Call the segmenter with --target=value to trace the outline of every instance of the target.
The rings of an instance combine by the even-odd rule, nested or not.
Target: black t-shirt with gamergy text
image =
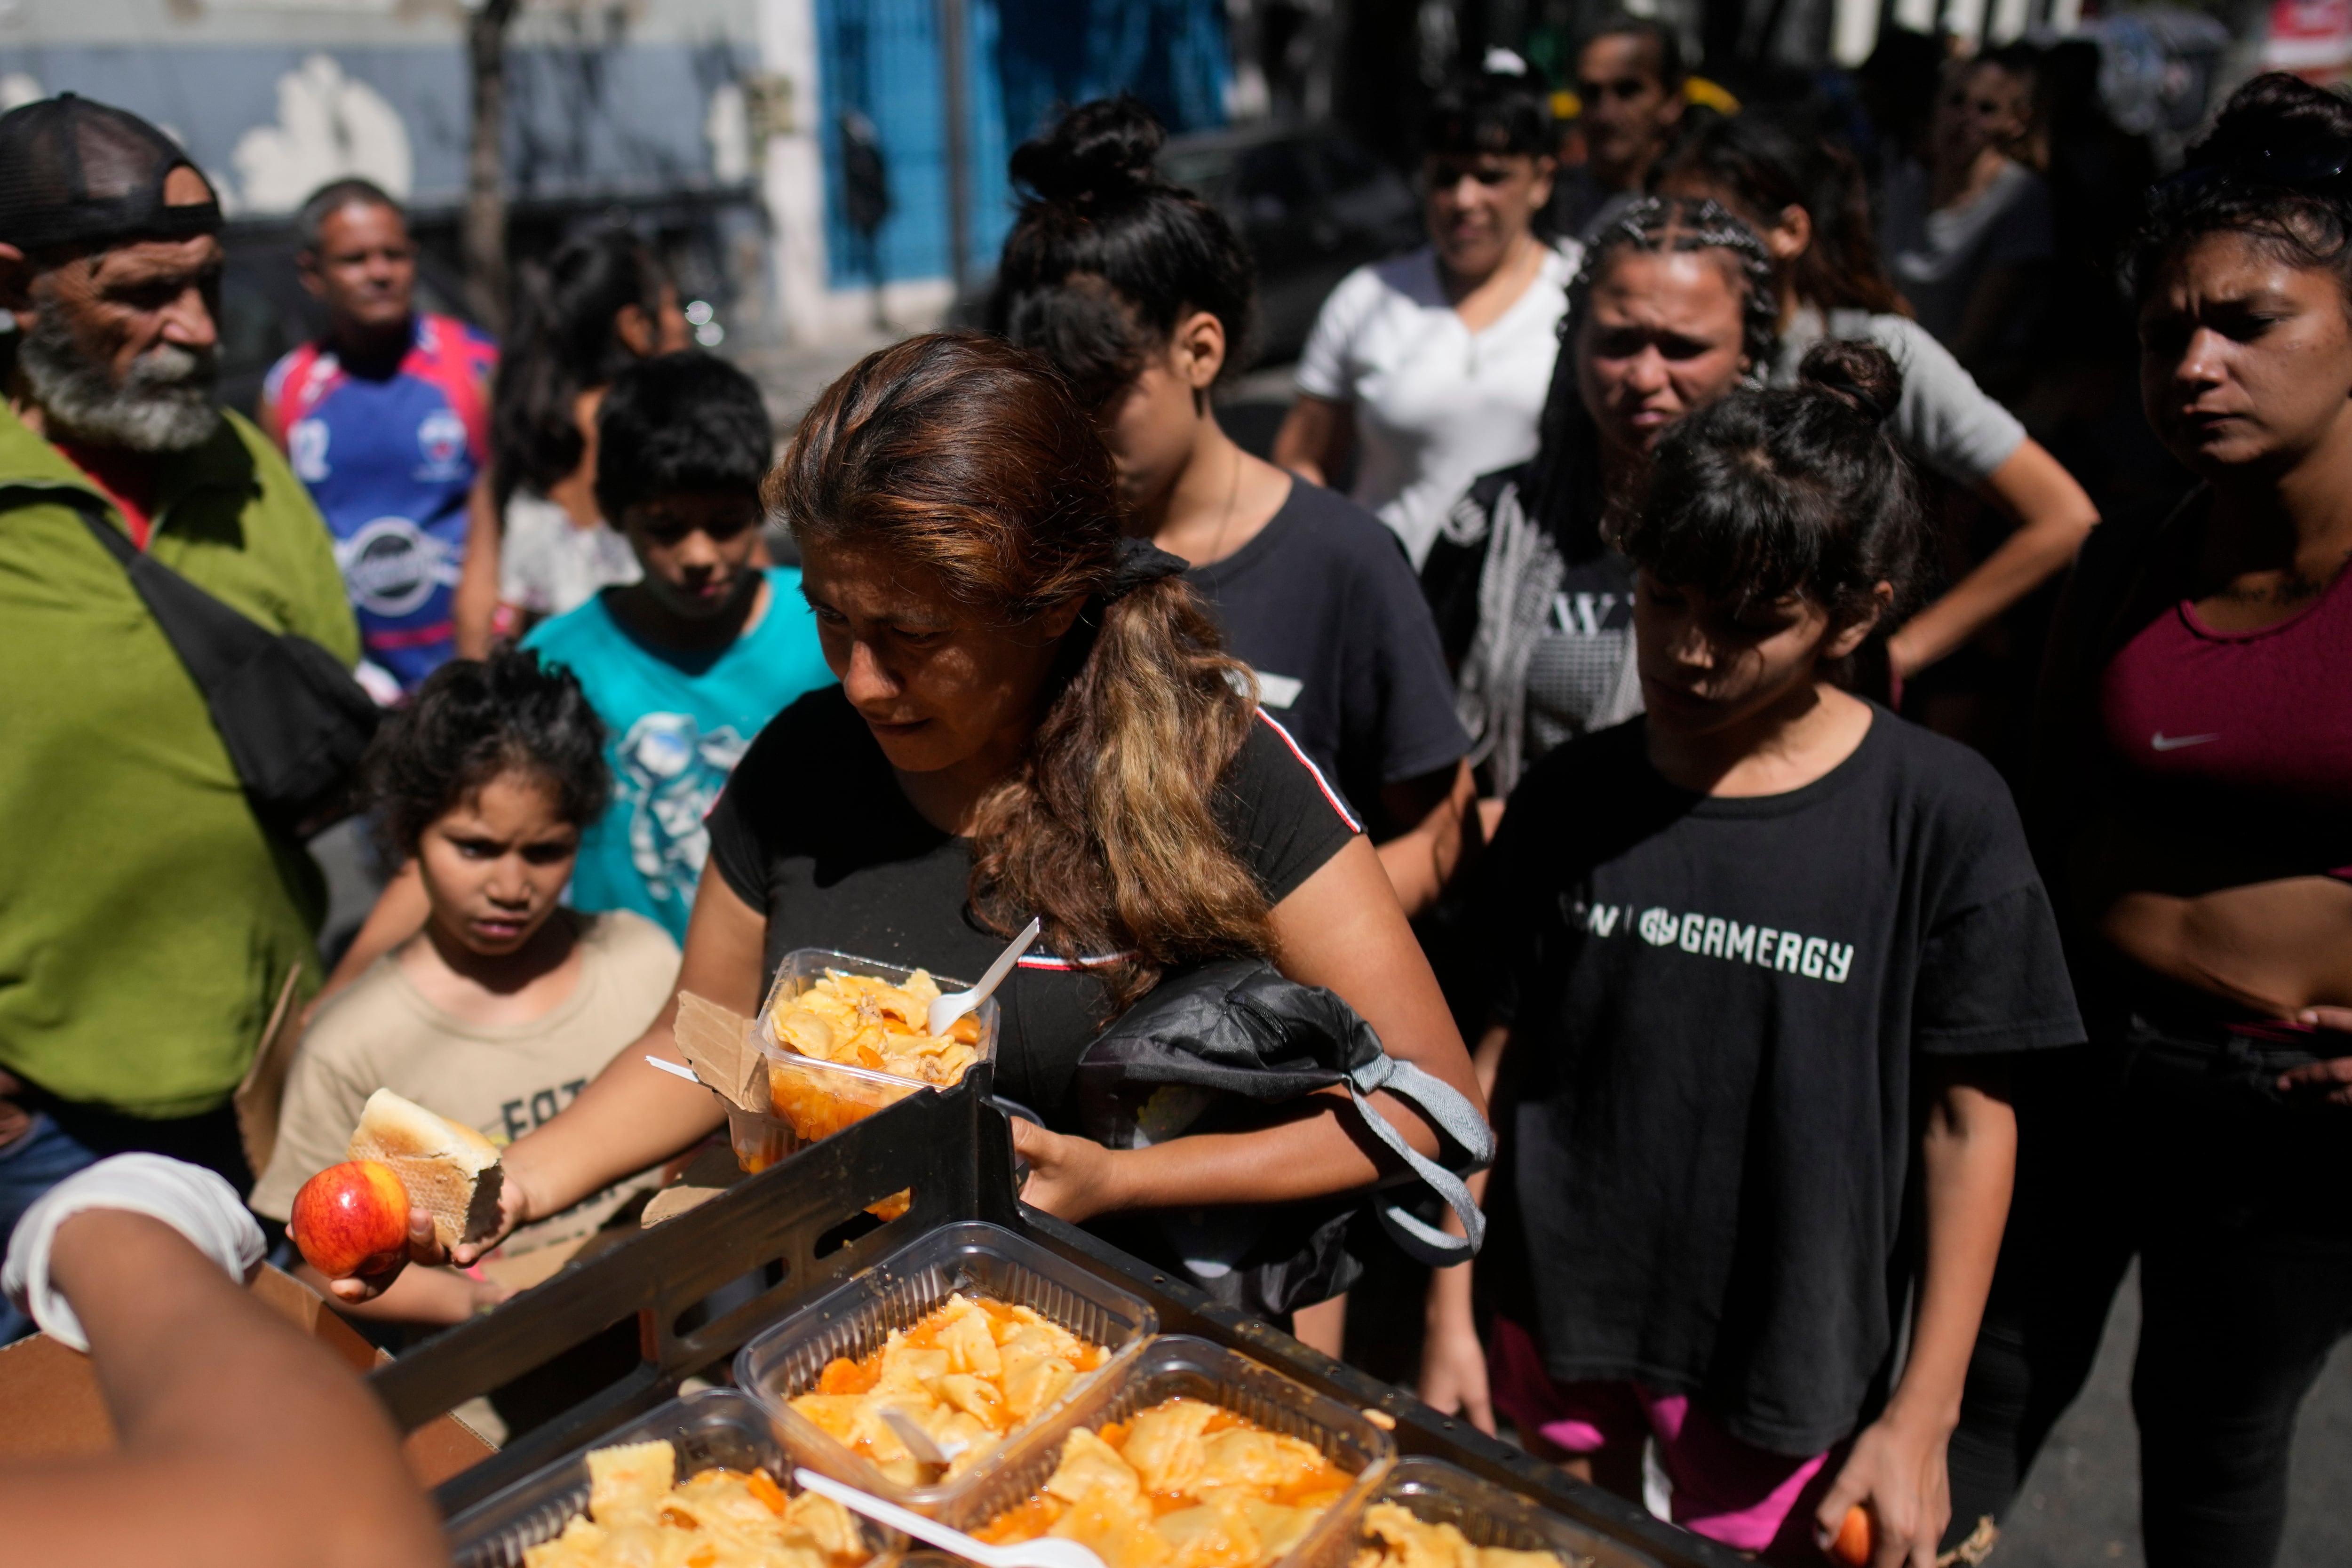
[[[1513,1035],[1496,1098],[1505,1150],[1489,1201],[1496,1223],[1481,1269],[1496,1308],[1536,1332],[1554,1377],[1628,1379],[1700,1399],[1739,1438],[1777,1452],[1810,1456],[1848,1436],[1897,1338],[1890,1284],[1908,1276],[1905,1196],[1919,1134],[1921,1058],[2062,1047],[2084,1038],[2050,909],[2004,783],[1976,752],[1877,710],[1855,753],[1808,787],[1762,798],[1699,797],[1667,783],[1649,763],[1643,719],[1554,750],[1518,785],[1490,855],[1481,912],[1505,970]]]
[[[971,842],[932,826],[908,802],[883,752],[838,685],[805,695],[773,719],[753,742],[709,816],[709,862],[736,894],[767,919],[763,963],[770,978],[788,953],[804,948],[832,950],[970,983],[1001,952],[1007,938],[983,925],[970,909]],[[1359,829],[1337,795],[1280,727],[1262,713],[1224,774],[1213,805],[1220,825],[1272,902],[1279,902],[1337,854]],[[1082,967],[1034,948],[996,993],[1003,1013],[996,1083],[998,1092],[1036,1110],[1057,1131],[1079,1131],[1066,1095],[1077,1058],[1110,1016],[1104,987]]]

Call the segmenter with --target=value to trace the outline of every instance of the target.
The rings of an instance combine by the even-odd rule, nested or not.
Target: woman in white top
[[[1803,353],[1823,336],[1868,339],[1887,351],[1903,374],[1902,398],[1889,428],[1915,462],[1982,498],[2017,525],[2006,540],[1893,634],[1886,649],[1895,676],[1906,679],[1953,652],[2070,563],[2099,518],[2095,504],[2070,474],[1904,309],[1904,301],[1877,263],[1858,171],[1843,156],[1750,113],[1713,122],[1677,153],[1659,175],[1658,189],[1669,195],[1718,201],[1755,229],[1775,261],[1780,340],[1769,376],[1774,385],[1793,385]]]
[[[627,229],[611,228],[567,240],[541,268],[526,271],[492,397],[492,468],[497,529],[475,528],[454,606],[459,656],[484,658],[494,637],[520,635],[531,621],[566,613],[609,585],[633,583],[642,574],[626,540],[602,518],[594,500],[594,418],[606,387],[624,363],[688,348],[690,337],[674,285],[649,249]]]
[[[1341,282],[1325,303],[1297,366],[1298,398],[1276,438],[1275,460],[1313,482],[1324,484],[1353,447],[1360,452],[1352,496],[1397,534],[1418,569],[1450,508],[1476,477],[1530,458],[1557,350],[1557,332],[1576,258],[1547,244],[1530,226],[1551,195],[1553,136],[1548,108],[1526,77],[1488,71],[1441,93],[1425,121],[1424,201],[1431,244],[1402,257],[1360,268]]]

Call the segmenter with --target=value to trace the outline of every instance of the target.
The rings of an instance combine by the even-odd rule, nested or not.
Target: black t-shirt
[[[785,954],[801,948],[830,949],[971,982],[1002,950],[1007,938],[982,926],[969,909],[970,842],[934,827],[908,802],[884,754],[837,685],[802,697],[761,731],[709,815],[710,863],[746,903],[767,916],[763,962],[771,977]],[[1216,814],[1238,853],[1276,903],[1339,852],[1357,829],[1339,801],[1276,724],[1255,724],[1217,793]],[[1076,1060],[1108,1017],[1103,987],[1078,967],[1034,950],[998,990],[1003,1022],[996,1081],[999,1092],[1038,1110],[1059,1131],[1077,1131],[1064,1103]]]
[[[1385,831],[1401,831],[1412,824],[1380,822],[1380,787],[1448,768],[1469,749],[1431,613],[1396,536],[1370,513],[1333,491],[1296,479],[1284,504],[1260,532],[1232,555],[1186,574],[1222,625],[1230,650],[1257,671],[1264,702],[1352,804]]]
[[[1815,1454],[1848,1434],[1895,1340],[1890,1282],[1908,1276],[1904,1196],[1916,1143],[1914,1071],[1918,1056],[2020,1051],[2083,1039],[2054,923],[2005,784],[1977,753],[1878,710],[1855,754],[1811,786],[1767,798],[1697,797],[1669,784],[1649,763],[1642,719],[1562,746],[1535,765],[1515,793],[1492,853],[1481,910],[1510,970],[1516,1030],[1496,1099],[1506,1150],[1490,1200],[1496,1225],[1483,1265],[1496,1308],[1536,1331],[1557,1378],[1622,1378],[1698,1397],[1741,1439],[1786,1454]]]

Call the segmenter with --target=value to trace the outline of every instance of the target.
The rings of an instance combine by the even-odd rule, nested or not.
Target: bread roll
[[[382,1088],[370,1096],[348,1149],[349,1159],[380,1161],[398,1173],[413,1207],[431,1215],[437,1240],[446,1248],[491,1234],[496,1228],[502,1176],[498,1148],[475,1130],[454,1122]]]

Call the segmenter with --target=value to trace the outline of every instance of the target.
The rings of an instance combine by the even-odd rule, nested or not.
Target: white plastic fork
[[[948,1552],[984,1568],[1106,1568],[1098,1554],[1077,1542],[1049,1536],[1006,1546],[990,1546],[965,1533],[805,1468],[799,1468],[794,1479],[803,1489],[833,1499],[849,1510],[913,1539]]]
[[[1034,918],[991,965],[975,986],[964,992],[940,995],[929,1004],[927,1011],[927,1032],[933,1037],[945,1035],[955,1022],[978,1007],[1006,977],[1019,959],[1036,940],[1041,931],[1041,921]]]

